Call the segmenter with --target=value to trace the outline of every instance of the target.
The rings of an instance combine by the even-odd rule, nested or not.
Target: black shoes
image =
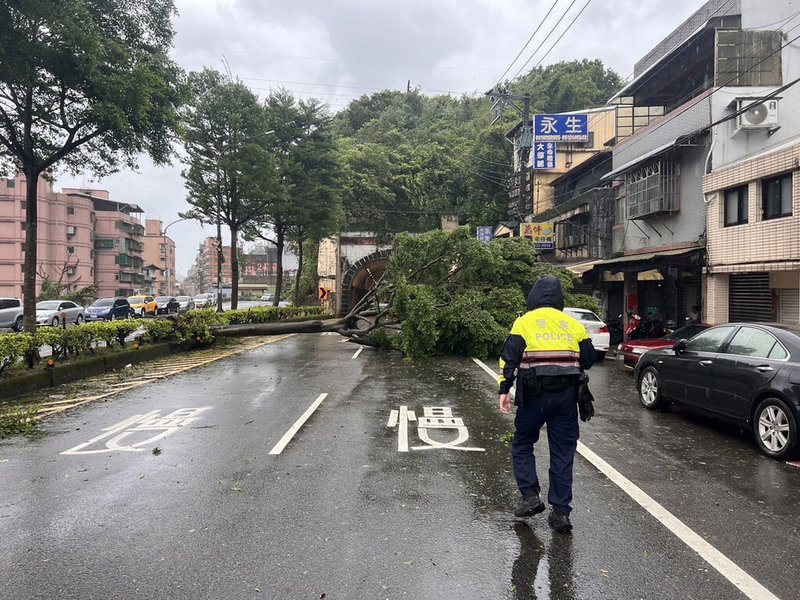
[[[548,516],[548,522],[552,529],[559,533],[570,533],[572,530],[572,525],[568,515],[556,507],[553,507]]]
[[[523,517],[532,516],[540,513],[545,510],[545,505],[541,500],[538,493],[533,494],[524,495],[522,501],[515,510],[514,513],[516,517]]]

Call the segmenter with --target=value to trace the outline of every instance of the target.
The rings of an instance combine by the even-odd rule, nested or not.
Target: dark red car
[[[616,352],[617,358],[623,362],[624,367],[634,369],[641,355],[650,350],[664,348],[672,348],[680,339],[689,339],[701,331],[710,327],[710,325],[701,323],[691,323],[677,329],[664,337],[649,339],[642,339],[626,341],[620,343]]]

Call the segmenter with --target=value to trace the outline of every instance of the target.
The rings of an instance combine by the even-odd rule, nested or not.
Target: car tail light
[[[599,333],[609,333],[609,330],[608,326],[603,326],[599,328]]]

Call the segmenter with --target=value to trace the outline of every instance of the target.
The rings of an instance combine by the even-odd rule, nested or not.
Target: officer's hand
[[[510,399],[509,394],[500,394],[499,399],[499,407],[501,412],[506,415],[510,412],[512,404]]]

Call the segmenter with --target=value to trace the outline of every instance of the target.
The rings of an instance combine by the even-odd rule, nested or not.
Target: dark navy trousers
[[[526,397],[523,405],[517,408],[515,420],[515,431],[511,450],[514,475],[519,489],[523,495],[539,493],[540,489],[533,446],[538,441],[541,427],[546,423],[550,456],[548,502],[568,514],[571,509],[573,474],[573,463],[579,435],[578,414],[575,389],[572,387],[562,392],[544,392],[532,397]]]

